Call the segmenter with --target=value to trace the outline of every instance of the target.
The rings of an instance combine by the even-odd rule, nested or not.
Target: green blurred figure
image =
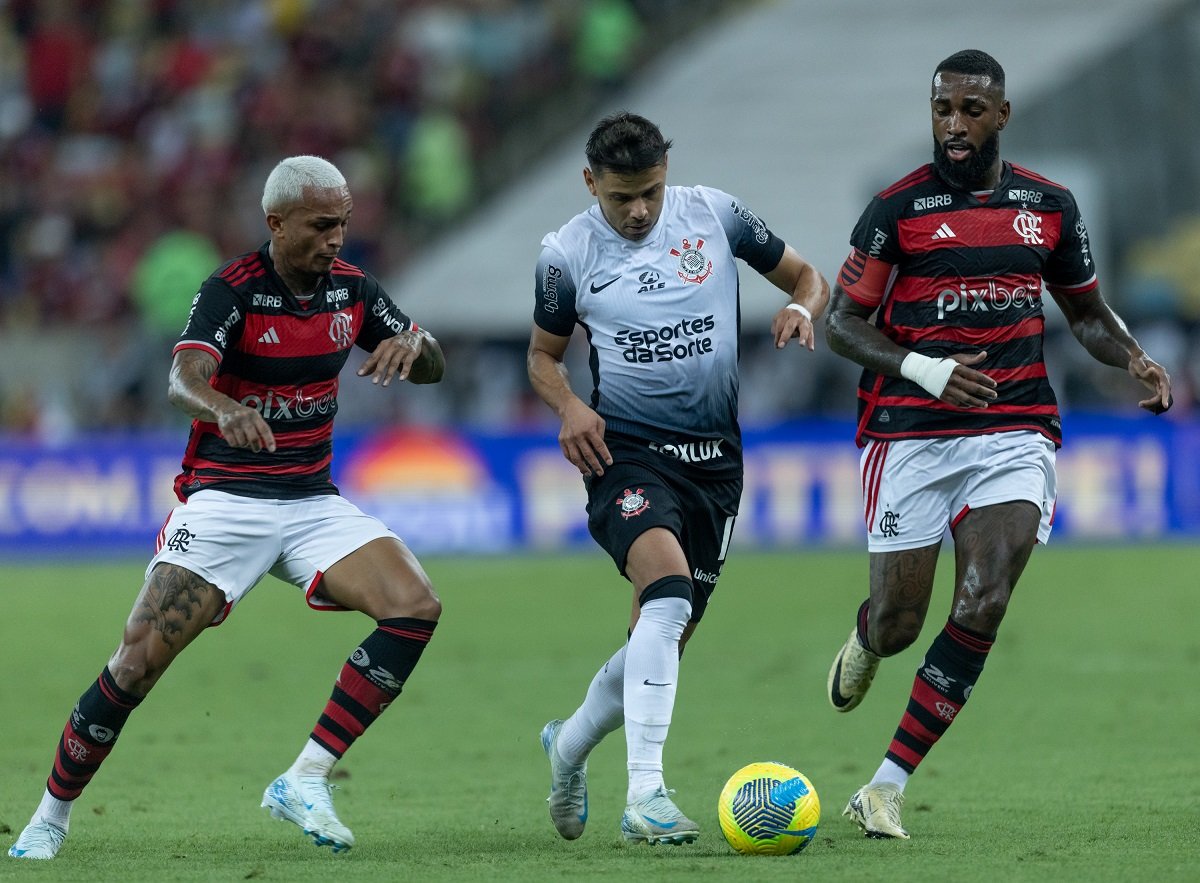
[[[152,244],[135,266],[131,282],[131,294],[147,332],[154,337],[169,340],[176,338],[186,323],[192,301],[213,266],[220,263],[220,255],[215,246],[206,236],[189,230],[177,229],[163,235]]]
[[[453,219],[466,209],[474,189],[473,157],[469,137],[462,123],[454,113],[446,110],[431,110],[421,115],[414,124],[406,156],[409,199],[414,210],[423,223],[439,224]]]
[[[631,3],[626,0],[591,0],[587,5],[580,20],[575,43],[575,68],[593,84],[606,91],[622,87],[633,66],[642,36],[641,22]]]

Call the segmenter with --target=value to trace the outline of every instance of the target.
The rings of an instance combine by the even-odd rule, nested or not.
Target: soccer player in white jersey
[[[633,606],[628,638],[600,668],[579,707],[568,719],[547,722],[540,737],[551,766],[550,816],[557,830],[566,840],[580,837],[587,819],[586,758],[607,733],[625,725],[628,774],[627,804],[620,827],[626,840],[680,844],[695,841],[700,828],[671,801],[663,776],[663,750],[673,711],[682,650],[703,615],[725,560],[742,488],[741,438],[737,421],[739,305],[738,257],[790,297],[772,319],[771,330],[777,349],[793,340],[813,351],[814,325],[829,301],[827,281],[734,196],[709,187],[666,186],[668,142],[653,122],[629,112],[603,118],[588,138],[583,178],[596,204],[544,238],[535,276],[535,314],[527,362],[532,387],[562,420],[559,439],[565,458],[580,470],[588,495],[589,530],[632,586]],[[593,383],[588,403],[572,392],[563,360],[576,324],[587,332]]]

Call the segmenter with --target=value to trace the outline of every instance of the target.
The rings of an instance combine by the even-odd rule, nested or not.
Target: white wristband
[[[932,358],[911,351],[904,359],[901,365],[901,376],[918,384],[936,399],[940,399],[957,362],[949,358]]]
[[[808,308],[798,303],[788,303],[785,307],[785,309],[794,310],[802,315],[811,322],[813,321],[812,315]]]

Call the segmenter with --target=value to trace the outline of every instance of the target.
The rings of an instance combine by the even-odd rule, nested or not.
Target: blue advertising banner
[[[495,553],[522,550],[557,551],[589,547],[582,484],[574,468],[561,457],[554,432],[486,433],[437,428],[401,428],[339,435],[335,443],[335,478],[343,494],[396,530],[419,553]],[[0,556],[152,554],[157,532],[176,501],[171,489],[185,442],[182,435],[90,436],[56,446],[0,437]],[[1060,495],[1053,541],[1134,541],[1200,536],[1200,422],[1073,415],[1066,421],[1067,438],[1058,458]],[[813,545],[865,546],[857,449],[848,423],[807,421],[745,432],[746,485],[735,540],[738,547],[785,548]]]

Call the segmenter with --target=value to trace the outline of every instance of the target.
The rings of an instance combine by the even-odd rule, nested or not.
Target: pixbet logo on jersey
[[[1018,309],[1036,304],[1040,298],[1040,291],[1034,291],[1021,285],[1011,290],[997,285],[994,281],[989,281],[986,288],[970,288],[961,283],[958,290],[944,289],[937,296],[938,320],[946,319],[946,314],[960,310],[983,312],[994,310]]]
[[[295,397],[288,397],[273,390],[269,390],[265,397],[257,395],[249,395],[242,398],[240,404],[253,408],[268,420],[281,420],[306,419],[317,414],[329,414],[336,406],[336,394],[331,392],[318,397],[305,397],[302,389],[297,389]]]
[[[628,363],[666,362],[686,358],[700,354],[713,352],[712,338],[708,336],[700,337],[715,328],[714,316],[710,314],[701,318],[684,319],[672,325],[651,329],[621,330],[614,338],[614,342],[622,348],[622,356]]]

